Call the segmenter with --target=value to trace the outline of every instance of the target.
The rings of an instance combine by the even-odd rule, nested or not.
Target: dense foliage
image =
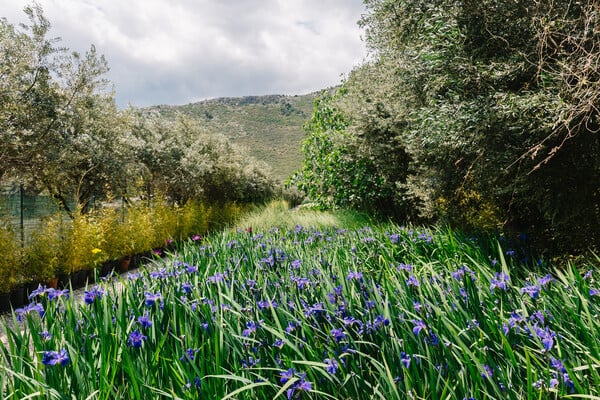
[[[262,202],[273,196],[275,189],[275,180],[269,175],[270,168],[263,162],[259,162],[249,156],[241,149],[233,145],[223,135],[210,134],[200,125],[192,120],[181,117],[175,122],[166,121],[155,115],[140,116],[132,134],[136,139],[132,147],[133,152],[141,167],[143,181],[150,186],[149,194],[153,191],[160,191],[179,204],[183,204],[192,199],[221,203],[229,201],[254,202]]]
[[[0,391],[4,398],[23,398],[40,394],[47,399],[86,398],[174,399],[218,398],[261,399],[283,398],[380,399],[430,398],[462,399],[467,398],[554,399],[569,395],[584,398],[600,396],[599,294],[596,269],[581,275],[573,266],[553,274],[528,272],[513,247],[462,237],[455,232],[388,225],[353,229],[295,227],[288,229],[275,227],[265,231],[243,229],[206,236],[202,242],[190,241],[174,256],[156,262],[151,268],[130,275],[119,289],[113,281],[88,289],[76,299],[67,291],[41,288],[32,295],[34,302],[16,312],[15,328],[8,330],[5,344],[0,344]]]
[[[600,92],[599,5],[594,1],[560,1],[384,0],[365,0],[367,11],[360,23],[366,30],[366,39],[371,51],[371,60],[351,73],[339,93],[317,101],[312,121],[308,125],[304,168],[295,178],[301,188],[322,206],[351,206],[413,221],[443,218],[462,227],[487,229],[503,227],[515,231],[531,231],[546,248],[557,250],[582,250],[597,243],[600,236],[600,177],[598,96]]]
[[[94,47],[82,55],[57,46],[59,39],[49,39],[50,25],[38,4],[24,8],[30,20],[29,25],[16,27],[4,19],[0,20],[0,127],[3,136],[0,142],[0,180],[14,182],[33,192],[46,191],[74,216],[81,210],[86,211],[90,202],[117,196],[131,197],[144,196],[149,197],[160,192],[181,205],[190,199],[205,201],[260,201],[269,197],[274,191],[274,181],[264,167],[227,142],[224,138],[204,133],[201,128],[183,120],[173,123],[162,121],[153,116],[144,116],[133,109],[117,110],[112,92],[103,76],[108,69],[106,60],[97,54]]]

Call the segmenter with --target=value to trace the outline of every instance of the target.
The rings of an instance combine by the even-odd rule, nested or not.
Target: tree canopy
[[[40,6],[35,4],[24,8],[30,23],[16,28],[5,19],[0,20],[0,169],[0,180],[17,182],[36,192],[46,191],[66,210],[71,213],[86,209],[93,199],[101,200],[114,196],[129,196],[148,195],[160,191],[174,202],[184,202],[191,199],[201,199],[209,201],[261,201],[274,192],[274,181],[264,167],[230,144],[225,138],[206,134],[202,128],[182,119],[175,125],[141,113],[134,109],[118,110],[115,105],[114,94],[104,76],[108,70],[108,63],[93,46],[83,55],[59,46],[60,39],[49,39],[50,23],[44,16]]]
[[[319,100],[307,132],[304,168],[294,179],[322,206],[352,206],[361,209],[375,208],[380,214],[411,221],[444,220],[469,229],[504,229],[529,232],[548,248],[579,249],[594,245],[600,237],[600,194],[599,123],[600,7],[596,1],[454,0],[365,0],[367,11],[361,20],[371,55],[370,61],[352,71],[337,94]],[[344,126],[330,124],[326,110],[333,110]],[[343,152],[343,157],[335,160],[328,148]]]

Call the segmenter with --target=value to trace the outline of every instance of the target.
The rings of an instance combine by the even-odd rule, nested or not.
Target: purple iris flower
[[[30,300],[38,296],[41,296],[45,294],[47,289],[45,285],[43,286],[40,284],[39,284],[37,289],[34,290],[29,294],[28,299]]]
[[[299,325],[293,322],[288,322],[288,325],[285,330],[287,334],[291,334],[295,329],[295,328]]]
[[[292,399],[294,396],[294,392],[299,391],[299,392],[304,391],[311,391],[312,389],[312,383],[306,380],[305,374],[299,374],[299,380],[293,384],[291,388],[286,391],[286,396],[288,400]]]
[[[490,291],[494,291],[495,289],[499,289],[505,291],[509,288],[508,287],[507,285],[510,281],[509,277],[506,273],[503,272],[499,273],[495,273],[495,277],[491,279]]]
[[[185,271],[190,274],[193,274],[198,272],[198,266],[194,265],[185,264]]]
[[[550,351],[554,344],[554,338],[556,335],[556,333],[552,331],[547,327],[545,329],[537,328],[536,329],[536,334],[541,341],[543,346],[546,351]]]
[[[45,341],[46,341],[52,338],[52,334],[51,334],[47,331],[43,331],[41,332],[40,333],[40,337]]]
[[[255,359],[255,358],[251,356],[246,360],[242,359],[241,363],[243,368],[250,368],[255,366],[260,363],[260,359]]]
[[[408,279],[406,281],[407,286],[411,286],[418,287],[420,286],[420,282],[419,281],[414,275],[410,275]]]
[[[43,353],[42,364],[50,366],[59,365],[63,366],[67,365],[70,361],[70,359],[66,349],[62,349],[59,351],[44,351]]]
[[[324,304],[322,303],[316,303],[306,308],[305,312],[305,316],[308,317],[315,315],[317,315],[325,311]]]
[[[294,368],[291,368],[286,371],[282,371],[280,374],[280,383],[286,383],[286,382],[294,377],[295,373],[296,372]]]
[[[67,289],[60,290],[52,288],[50,288],[46,290],[47,297],[48,295],[48,300],[53,301],[53,300],[62,297],[69,299],[69,290]]]
[[[334,328],[335,329],[331,329],[330,332],[331,336],[334,337],[335,341],[338,342],[346,338],[346,334],[344,333],[342,329],[338,329]]]
[[[574,383],[570,377],[568,373],[564,373],[563,376],[563,383],[565,388],[567,388],[572,394],[575,390],[575,388]]]
[[[147,328],[151,327],[153,323],[152,322],[147,316],[142,316],[138,317],[138,322],[140,323],[143,328]]]
[[[30,303],[23,308],[19,308],[14,311],[17,316],[18,323],[23,321],[23,316],[24,316],[30,313],[37,312],[42,319],[45,315],[45,311],[42,304],[40,303]]]
[[[143,342],[143,341],[147,339],[147,337],[137,330],[133,330],[135,331],[131,332],[128,338],[127,343],[128,346],[136,348],[140,348],[142,346]]]
[[[185,282],[181,284],[181,287],[185,293],[191,293],[193,288],[192,284],[188,282]]]
[[[170,277],[171,274],[168,272],[166,268],[160,268],[160,269],[153,271],[150,272],[149,276],[153,279],[165,279],[169,277]]]
[[[208,277],[208,282],[213,284],[220,283],[224,281],[226,277],[226,274],[220,273],[215,273],[217,274]]]
[[[487,365],[485,365],[483,366],[484,370],[481,374],[482,378],[487,379],[491,379],[493,374],[493,372],[491,368]]]
[[[198,349],[188,348],[185,352],[180,358],[180,361],[194,360],[196,352],[198,352]]]
[[[92,290],[88,291],[84,291],[84,302],[89,305],[93,303],[96,299],[101,299],[106,293],[107,292],[98,287],[94,287]]]
[[[325,364],[327,364],[326,371],[327,369],[327,372],[333,375],[335,375],[337,370],[339,366],[338,362],[334,359],[326,358],[324,361]]]
[[[312,390],[312,383],[308,381],[305,380],[305,378],[301,378],[296,387],[297,390],[302,391],[308,391]]]
[[[414,327],[413,328],[413,333],[418,336],[420,332],[424,329],[426,329],[426,324],[421,320],[413,320]]]
[[[533,299],[537,299],[539,296],[540,291],[540,287],[536,285],[533,285],[529,284],[520,289],[521,294],[527,294]]]
[[[418,313],[422,311],[422,304],[418,301],[413,301],[413,307],[415,311],[416,312]]]
[[[551,367],[553,368],[557,371],[561,373],[566,373],[567,371],[562,362],[563,361],[553,358],[550,359]]]
[[[464,277],[464,273],[465,273],[463,269],[459,269],[456,271],[454,271],[451,273],[453,278],[458,281],[462,281],[463,277]]]
[[[413,268],[413,265],[411,264],[406,264],[402,263],[397,266],[397,270],[400,271],[412,272]]]
[[[541,287],[545,287],[555,280],[554,279],[551,274],[547,274],[546,276],[538,278],[537,281],[538,283]]]
[[[400,354],[401,362],[404,366],[405,368],[409,368],[410,366],[411,360],[411,356],[405,353],[406,352],[401,352]]]
[[[278,307],[278,303],[274,301],[268,300],[261,300],[257,302],[257,307],[258,305],[259,310],[269,309],[270,308],[274,308],[274,309]]]
[[[383,326],[388,326],[390,322],[388,318],[386,318],[382,315],[380,315],[376,317],[373,323],[376,328]]]
[[[153,306],[158,300],[162,299],[162,296],[160,292],[155,293],[147,292],[145,294],[145,304],[148,308],[149,307]]]
[[[352,280],[356,280],[362,282],[363,278],[363,273],[361,272],[354,271],[350,271],[347,276],[347,280],[349,281]]]
[[[311,283],[310,279],[305,277],[292,277],[290,278],[292,282],[296,282],[298,289],[307,289],[310,287],[310,283]]]
[[[248,321],[250,322],[246,323],[246,329],[243,330],[242,334],[244,337],[248,337],[250,335],[256,332],[256,331],[259,326],[259,324],[253,321]]]

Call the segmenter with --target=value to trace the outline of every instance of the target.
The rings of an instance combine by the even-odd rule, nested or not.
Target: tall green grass
[[[265,205],[258,207],[252,211],[245,214],[234,225],[239,229],[262,231],[266,231],[272,228],[287,229],[291,229],[298,225],[315,229],[323,229],[335,227],[344,227],[350,229],[357,228],[368,225],[372,222],[371,218],[366,215],[350,211],[322,212],[301,207],[290,210],[288,203],[282,200],[275,200]]]
[[[250,218],[238,229],[207,236],[201,241],[188,241],[172,255],[122,282],[125,289],[111,288],[115,280],[106,282],[101,289],[88,289],[85,302],[59,295],[53,290],[40,291],[37,303],[16,313],[24,322],[15,321],[19,329],[9,329],[6,344],[0,347],[0,389],[4,398],[22,398],[165,399],[225,398],[246,399],[296,398],[369,399],[600,398],[600,324],[598,317],[600,298],[595,281],[597,270],[582,274],[573,264],[550,275],[522,272],[528,268],[508,244],[496,245],[491,253],[475,239],[463,237],[448,229],[411,228],[388,224],[348,229],[329,222],[325,226],[286,225],[265,229]]]

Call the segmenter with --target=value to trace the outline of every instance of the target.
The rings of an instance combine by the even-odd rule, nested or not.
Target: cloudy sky
[[[114,85],[119,106],[143,106],[159,104],[184,104],[214,97],[271,94],[303,94],[338,84],[342,76],[364,60],[366,53],[361,30],[356,23],[364,11],[362,0],[37,0],[52,25],[51,36],[62,38],[61,45],[83,53],[92,44],[106,57],[111,69],[107,77]],[[30,2],[26,0],[0,0],[0,16],[15,24],[27,21],[22,7]]]

